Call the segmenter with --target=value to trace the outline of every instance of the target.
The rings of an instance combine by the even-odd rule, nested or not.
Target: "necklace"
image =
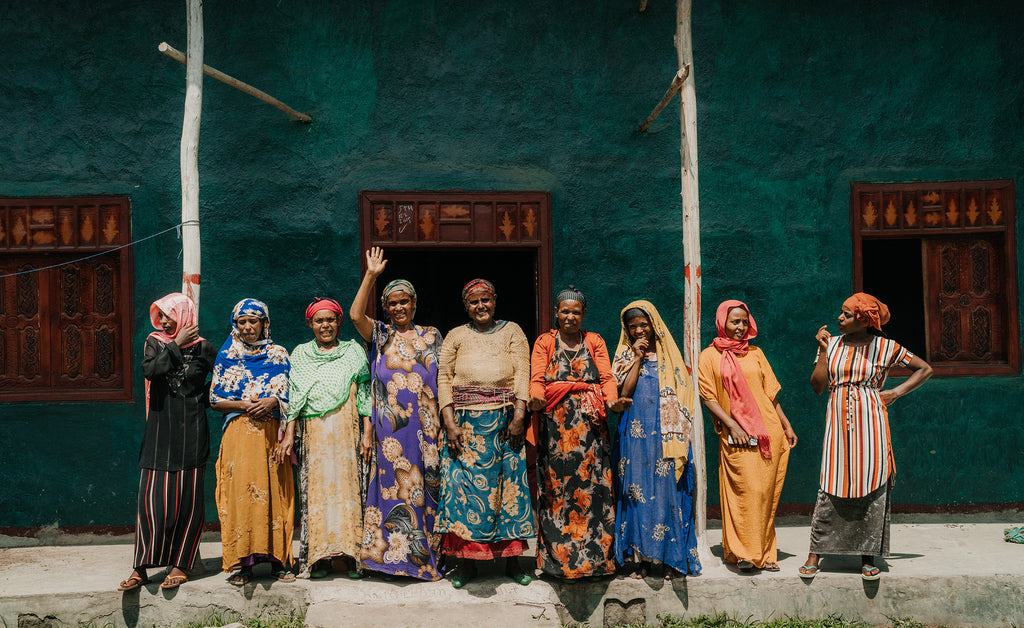
[[[573,357],[568,357],[568,352],[570,351],[565,345],[560,335],[559,334],[558,341],[561,348],[561,352],[565,355],[570,362],[578,359],[582,351],[586,346],[581,334],[579,334],[580,337],[579,341],[579,345],[572,356]]]

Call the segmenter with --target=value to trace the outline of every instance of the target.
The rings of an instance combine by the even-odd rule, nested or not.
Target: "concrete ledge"
[[[127,544],[71,547],[25,547],[0,550],[0,617],[7,626],[60,626],[94,622],[119,626],[169,626],[201,620],[216,612],[252,616],[286,615],[305,611],[308,626],[533,626],[552,626],[579,622],[597,626],[641,620],[657,626],[659,613],[689,617],[726,611],[739,618],[762,620],[791,616],[817,618],[835,614],[887,626],[890,617],[912,617],[926,624],[990,628],[1024,626],[1024,545],[1004,543],[1001,531],[1011,523],[991,524],[914,524],[893,526],[893,549],[900,551],[882,564],[882,580],[867,583],[860,578],[858,557],[826,557],[822,562],[823,571],[812,581],[804,581],[795,574],[805,555],[809,530],[803,527],[779,527],[780,572],[740,573],[714,556],[705,558],[703,575],[669,582],[651,577],[643,581],[621,578],[597,582],[562,583],[538,580],[523,588],[498,575],[484,575],[459,591],[446,582],[386,582],[376,579],[353,581],[341,576],[316,581],[276,582],[260,567],[255,580],[241,589],[229,585],[219,569],[219,543],[203,543],[205,574],[170,592],[161,591],[158,580],[125,595],[113,589],[129,574],[133,547]],[[163,570],[149,574],[162,579]]]

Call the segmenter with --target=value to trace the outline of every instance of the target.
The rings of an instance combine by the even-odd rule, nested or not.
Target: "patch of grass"
[[[236,614],[229,611],[225,612],[219,612],[215,611],[205,616],[203,620],[177,626],[176,628],[189,628],[220,627],[233,623],[240,622],[247,628],[304,628],[304,613],[299,610],[288,616],[274,616],[266,618],[254,617],[242,619]]]

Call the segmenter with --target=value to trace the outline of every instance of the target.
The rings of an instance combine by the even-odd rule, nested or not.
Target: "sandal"
[[[521,570],[509,571],[511,570],[506,570],[506,576],[518,584],[524,586],[528,585],[533,579],[530,575]]]
[[[766,564],[762,569],[765,571],[776,572],[780,571],[779,563],[771,562]]]
[[[167,590],[176,588],[188,581],[188,577],[184,575],[168,575],[160,585],[162,589]]]
[[[359,571],[354,569],[350,569],[347,573],[347,578],[354,580],[358,580],[364,578],[364,574]]]
[[[880,569],[876,566],[868,564],[862,564],[862,579],[866,581],[872,581],[879,580],[881,574]]]
[[[241,587],[249,583],[252,578],[252,572],[248,569],[244,569],[230,576],[227,581],[234,586]]]
[[[798,571],[800,577],[806,580],[812,580],[816,576],[820,569],[818,565],[807,565],[805,564],[800,567]]]
[[[637,580],[642,580],[647,577],[648,573],[646,566],[639,564],[632,569],[629,574],[628,574],[630,578]]]
[[[277,571],[273,574],[278,581],[285,582],[293,582],[296,580],[296,576],[288,570],[282,569]]]
[[[754,562],[744,559],[740,559],[736,564],[738,568],[742,571],[749,571],[755,567]]]
[[[669,566],[665,566],[663,576],[664,580],[671,581],[677,578],[686,577],[683,573]]]
[[[150,582],[148,578],[143,577],[136,573],[133,573],[129,578],[121,582],[118,588],[119,591],[130,591],[138,588],[142,585]]]

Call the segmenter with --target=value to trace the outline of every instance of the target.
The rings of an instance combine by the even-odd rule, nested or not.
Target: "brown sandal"
[[[168,575],[160,585],[162,589],[174,589],[188,581],[188,577],[184,575],[172,576]]]
[[[141,576],[134,572],[129,578],[121,582],[118,588],[119,591],[130,591],[139,588],[141,585],[149,583],[149,579]]]

